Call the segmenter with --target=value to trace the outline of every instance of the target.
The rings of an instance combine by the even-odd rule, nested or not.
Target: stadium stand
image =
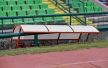
[[[56,14],[65,14],[65,12],[59,8],[58,7],[57,5],[51,3],[51,0],[50,1],[48,0],[1,0],[0,3],[0,17],[11,17],[15,16],[13,17],[24,16],[32,16],[41,15]],[[79,13],[90,13],[101,12],[103,11],[101,7],[96,4],[91,0],[56,0],[59,1],[62,3],[60,4],[64,4],[60,1],[63,1],[66,5],[68,8],[70,5],[71,9],[71,12],[74,13],[78,12]],[[67,16],[63,17],[47,17],[31,18],[26,18],[28,19],[23,18],[19,19],[13,19],[8,21],[10,22],[5,25],[12,23],[10,24],[16,24],[14,25],[19,24],[54,24],[51,22],[56,22],[60,23],[61,22],[65,22],[69,24],[70,20],[70,17],[66,17]],[[92,20],[87,17],[82,16],[80,17],[71,17],[72,25],[77,25],[75,24],[80,25],[82,21],[83,22],[85,21],[84,17],[85,19],[86,17],[86,23],[91,25],[92,24],[93,24]],[[0,21],[1,23],[5,24],[5,23],[4,19],[3,21]],[[106,1],[104,0],[99,0],[102,1]],[[56,1],[54,0],[52,0],[54,1]]]
[[[68,6],[70,6],[72,12],[74,8],[75,11],[77,11],[77,13],[93,13],[104,12],[108,12],[108,7],[103,5],[102,4],[97,1],[99,0],[61,0]],[[87,24],[90,22],[89,26],[90,24],[91,26],[91,24],[95,26],[100,29],[101,28],[107,28],[108,26],[107,21],[108,23],[107,16],[108,15],[99,15],[101,16],[97,15],[93,15],[95,16],[86,16],[86,20]],[[100,1],[104,2],[107,0],[102,0]],[[79,19],[85,19],[83,18],[79,17],[81,18]]]
[[[85,34],[86,33],[85,37],[88,37],[85,39],[88,39],[89,34],[93,34],[92,33],[97,35],[99,32],[100,31],[96,31],[94,32],[94,29],[96,29],[97,30],[95,27],[99,28],[108,28],[108,25],[107,14],[100,13],[104,11],[103,6],[98,5],[94,0],[0,0],[0,34],[0,38],[9,38],[9,42],[11,37],[11,41],[13,40],[17,41],[15,44],[20,46],[21,43],[17,40],[23,41],[21,40],[25,39],[28,41],[30,41],[27,39],[31,39],[34,41],[32,42],[35,46],[35,42],[37,43],[39,42],[35,40],[54,40],[54,42],[59,40],[72,40],[73,43],[73,40],[77,40],[77,43],[79,40],[81,35]],[[48,30],[45,33],[41,31],[42,29],[44,30]],[[24,40],[25,44],[27,44],[29,43],[25,41]],[[28,30],[24,32],[23,29],[24,29]],[[70,32],[68,32],[68,27],[70,30]],[[88,27],[87,25],[92,25]],[[18,29],[17,31],[17,27],[19,27]],[[94,28],[93,30],[90,28]],[[41,28],[39,27],[44,26]],[[38,32],[36,31],[41,30]],[[60,32],[63,31],[65,32]],[[31,35],[33,36],[28,36]],[[96,26],[94,27],[92,26]],[[89,31],[91,30],[91,32]],[[62,41],[64,42],[66,41]],[[98,14],[99,13],[101,14]],[[51,25],[52,24],[54,25]],[[23,26],[25,27],[22,27]],[[65,26],[67,27],[64,27]],[[32,32],[29,32],[30,31]],[[64,34],[65,33],[67,34]],[[31,46],[31,43],[30,44]]]
[[[55,10],[54,9],[50,9],[48,6],[48,4],[43,3],[42,0],[4,0],[0,1],[0,16],[3,17],[4,16],[5,17],[9,17],[16,16],[14,17],[23,16],[29,16],[40,15],[55,14]],[[6,25],[11,23],[12,24],[29,24],[27,23],[31,24],[35,24],[33,23],[38,24],[43,24],[47,23],[48,24],[47,22],[55,22],[53,21],[60,23],[58,22],[63,21],[65,20],[61,17],[57,18],[59,17],[53,17],[55,18],[51,17],[47,18],[49,17],[44,17],[40,18],[30,18],[24,19],[26,18],[22,19],[15,19],[11,20],[13,19],[7,20],[9,21],[6,20],[5,22],[5,20],[1,21],[1,24],[3,21],[4,26],[5,24],[6,23]],[[6,22],[7,21],[7,24]],[[41,23],[42,22],[44,23]]]
[[[26,0],[21,0],[23,1],[17,0],[12,1],[10,0],[3,0],[2,2],[1,0],[1,5],[0,10],[1,8],[0,14],[1,12],[1,16],[7,16],[5,17],[9,16],[7,17],[16,16],[26,16],[41,15],[50,14],[54,14],[59,13],[55,11],[58,9],[53,9],[48,7],[52,7],[48,5],[50,4],[44,3],[43,4],[42,0],[35,0],[37,1],[33,0],[32,1]],[[27,23],[28,25],[29,21],[30,21],[30,24],[36,23],[34,24],[38,23],[36,24],[41,24],[42,21],[42,25],[43,24],[47,22],[47,24],[51,24],[52,21],[53,22],[61,22],[65,20],[61,17],[53,17],[55,18],[51,17],[53,18],[49,17],[44,17],[43,18],[39,18],[35,19],[34,18],[30,20],[26,19],[19,19],[21,20],[17,19],[19,20],[14,19],[16,20],[13,19],[11,23],[15,24],[19,24],[17,23],[22,24],[26,24]],[[72,21],[76,23],[73,24],[80,24],[80,22],[76,19],[72,18]],[[69,22],[70,20],[67,21],[66,19],[68,18],[66,16],[65,21]],[[49,3],[47,0],[45,1]],[[47,18],[48,18],[50,19],[48,20]],[[48,23],[49,21],[50,23]]]
[[[98,6],[90,0],[64,0],[65,3],[74,9],[79,13],[90,13],[93,12],[91,13],[96,12],[102,12],[102,8],[99,6]]]

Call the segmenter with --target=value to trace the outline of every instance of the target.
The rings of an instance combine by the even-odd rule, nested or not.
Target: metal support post
[[[35,34],[34,37],[34,45],[36,46],[40,45],[38,43],[38,34]]]

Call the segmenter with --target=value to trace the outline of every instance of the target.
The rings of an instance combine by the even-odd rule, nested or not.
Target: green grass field
[[[52,46],[47,46],[37,47],[25,48],[21,48],[6,50],[1,50],[0,52],[0,56],[13,56],[17,55],[30,54],[37,54],[42,53],[55,52],[68,51],[75,50],[84,49],[97,48],[104,48],[108,47],[108,41],[98,41],[94,42],[90,42],[84,43],[80,43],[68,44],[64,44]]]

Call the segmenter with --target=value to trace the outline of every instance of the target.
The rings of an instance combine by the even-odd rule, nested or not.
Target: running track
[[[0,57],[0,68],[108,68],[108,48],[100,48],[98,49],[87,49],[74,51],[58,52],[53,52],[40,54],[28,55],[11,56],[7,57]]]

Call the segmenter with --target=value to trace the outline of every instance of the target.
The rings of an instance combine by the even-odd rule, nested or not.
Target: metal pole
[[[85,8],[84,1],[80,1],[83,3],[83,12],[85,13],[86,12]],[[84,21],[86,26],[87,25],[86,20],[87,22],[85,14],[84,16]]]
[[[82,34],[81,32],[78,40],[79,43],[82,35]]]
[[[19,48],[20,40],[20,36],[18,36],[18,39],[16,44],[16,48]],[[21,33],[21,29],[20,27],[19,33]]]
[[[84,16],[85,22],[84,20],[85,24],[86,25],[87,25],[86,21],[87,22],[86,16]]]
[[[57,0],[55,0],[56,4],[57,7]]]
[[[91,34],[88,33],[87,35],[86,42],[88,42],[89,36]]]
[[[35,34],[34,37],[34,45],[36,46],[40,45],[38,43],[38,34]]]
[[[72,19],[71,21],[72,17],[70,16],[70,26],[72,22]]]
[[[59,33],[57,41],[57,46],[59,44],[59,40],[61,33]]]
[[[3,18],[2,21],[2,35],[3,33],[3,26],[4,28],[3,23]]]
[[[69,12],[71,15],[71,8],[72,8],[70,4],[69,5]],[[72,22],[71,18],[72,20],[72,16],[70,16],[70,26]]]

